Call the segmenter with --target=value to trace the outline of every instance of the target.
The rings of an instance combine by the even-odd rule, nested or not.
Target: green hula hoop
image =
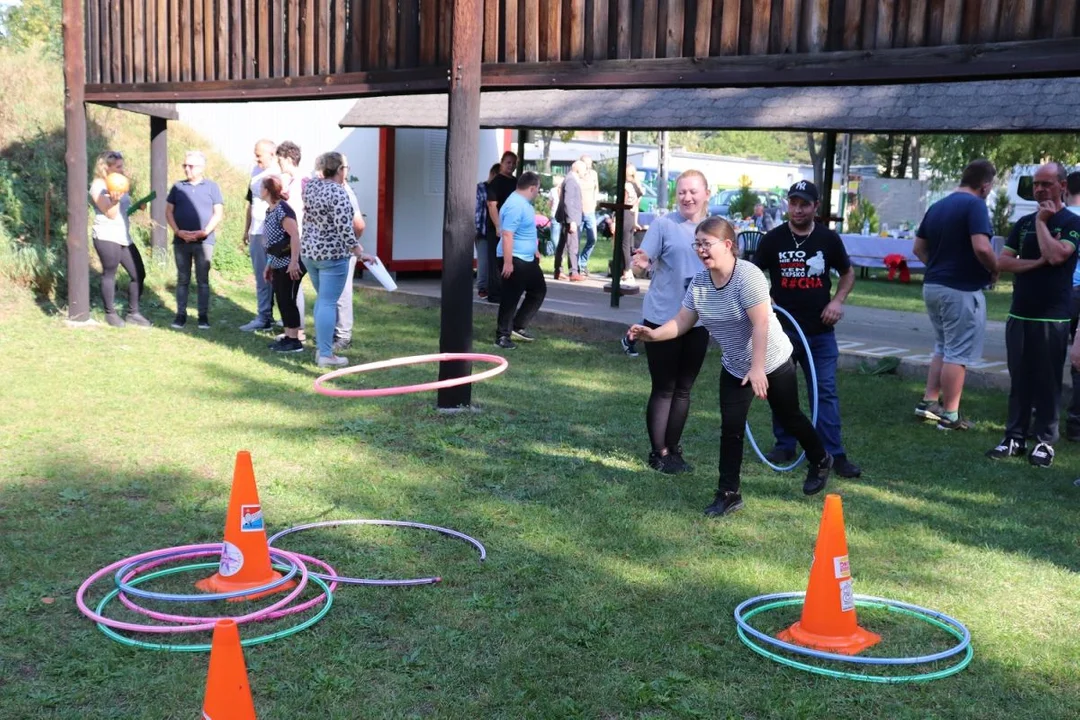
[[[737,627],[737,633],[741,641],[754,652],[768,659],[789,667],[832,678],[884,684],[896,684],[910,682],[925,682],[945,678],[960,672],[969,665],[973,658],[973,648],[969,645],[962,660],[954,665],[938,671],[906,676],[871,675],[827,669],[800,662],[772,652],[753,642],[741,628]],[[911,616],[937,627],[962,640],[964,635],[951,626],[936,619],[904,608],[868,601],[855,600],[856,606],[887,610]],[[747,621],[754,616],[771,609],[800,605],[803,601],[801,598],[770,603],[748,611],[743,618]]]
[[[252,638],[241,640],[241,647],[248,647],[267,643],[294,635],[312,626],[324,617],[331,608],[333,595],[326,582],[311,575],[310,580],[316,583],[322,590],[326,598],[321,609],[312,617],[298,624],[276,632]],[[124,646],[146,649],[176,652],[210,652],[211,644],[176,644],[149,642],[126,637],[98,622],[97,627],[108,637]],[[133,579],[130,584],[135,585],[158,578],[186,571],[202,570],[218,567],[218,563],[199,563],[161,570]],[[119,595],[120,590],[116,588],[109,593],[100,601],[95,611],[99,615],[103,614],[104,608]],[[289,568],[275,565],[275,569],[284,570]]]

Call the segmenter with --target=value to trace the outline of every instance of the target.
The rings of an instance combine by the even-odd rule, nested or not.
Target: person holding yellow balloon
[[[120,152],[108,151],[99,155],[95,169],[95,176],[88,191],[94,208],[92,231],[93,244],[102,265],[101,290],[106,322],[113,327],[125,327],[125,320],[118,315],[114,306],[117,270],[122,265],[130,276],[128,308],[126,322],[139,327],[150,327],[151,323],[139,312],[139,302],[144,275],[143,264],[137,248],[131,241],[127,214],[131,204],[129,179],[124,175],[124,159]]]

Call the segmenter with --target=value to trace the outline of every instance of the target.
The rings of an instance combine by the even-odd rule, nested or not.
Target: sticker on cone
[[[272,568],[264,524],[264,519],[255,481],[251,456],[248,451],[239,451],[236,457],[232,489],[225,524],[223,548],[218,572],[196,583],[196,587],[206,592],[232,592],[263,587],[281,578],[282,574]],[[295,587],[295,582],[290,581],[271,590],[230,598],[230,601],[252,600]]]
[[[857,624],[851,568],[846,541],[841,497],[831,493],[826,497],[802,613],[800,620],[778,635],[781,640],[809,648],[843,654],[854,655],[880,641],[880,636],[865,630]]]

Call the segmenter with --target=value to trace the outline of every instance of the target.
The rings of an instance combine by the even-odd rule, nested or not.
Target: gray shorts
[[[926,284],[922,290],[928,314],[936,335],[934,354],[942,356],[946,363],[966,366],[981,360],[987,318],[985,299],[983,291],[963,291],[936,284]]]

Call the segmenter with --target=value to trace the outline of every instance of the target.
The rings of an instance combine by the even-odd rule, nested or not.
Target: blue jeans
[[[474,242],[476,250],[477,272],[477,279],[476,284],[478,292],[487,292],[488,267],[488,262],[487,241],[486,236],[479,235],[474,238]]]
[[[273,322],[273,285],[265,280],[264,273],[267,261],[265,248],[263,242],[263,234],[249,236],[249,253],[256,282],[257,294],[257,319],[266,324]]]
[[[561,224],[553,218],[551,218],[550,225],[549,239],[544,249],[544,255],[549,256],[554,255],[556,247],[557,248],[561,232]]]
[[[321,357],[329,357],[333,355],[332,349],[337,313],[337,304],[345,285],[350,263],[348,257],[330,260],[315,260],[308,258],[302,258],[317,294],[313,312],[316,337],[317,354]]]
[[[594,212],[584,213],[581,222],[581,229],[578,236],[584,239],[584,243],[582,249],[579,254],[579,272],[587,272],[588,268],[588,261],[592,253],[596,243],[596,217]]]
[[[833,456],[846,454],[842,444],[840,410],[836,382],[836,372],[839,353],[834,331],[820,334],[807,336],[817,376],[818,412],[816,427],[827,452]],[[793,359],[802,366],[809,395],[810,391],[810,380],[809,365],[805,362],[803,344],[795,332],[788,332],[788,336],[794,346]],[[794,451],[796,443],[795,438],[784,431],[774,417],[773,428],[777,447]]]

